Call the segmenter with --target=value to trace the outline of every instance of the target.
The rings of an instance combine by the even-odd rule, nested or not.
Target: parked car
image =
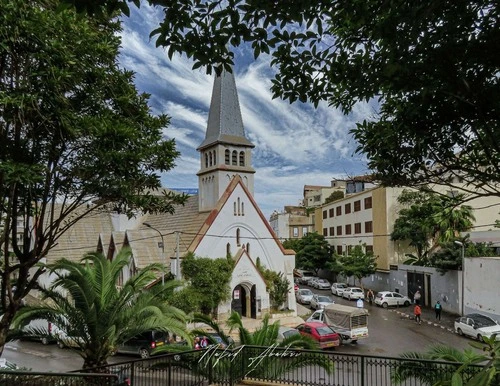
[[[8,361],[4,358],[0,358],[0,369],[3,370],[16,370],[19,368],[15,363]]]
[[[355,287],[349,287],[343,290],[342,297],[347,299],[350,300],[357,299],[355,300],[360,299],[364,300],[365,296],[364,297],[364,292],[361,288]]]
[[[158,347],[168,344],[168,333],[162,331],[154,330],[150,330],[135,337],[129,340],[118,346],[116,352],[121,353],[129,354],[138,355],[142,358],[146,358],[150,357],[153,350]]]
[[[310,337],[318,342],[320,348],[324,349],[329,348],[333,348],[339,346],[341,341],[339,334],[335,332],[332,328],[327,325],[323,323],[317,322],[306,322],[296,327],[297,329],[302,335]]]
[[[482,342],[482,336],[490,338],[492,334],[497,334],[496,339],[498,341],[500,341],[500,326],[498,322],[489,317],[485,315],[474,313],[475,314],[470,314],[460,317],[455,320],[454,325],[455,332],[461,335],[466,335],[475,338]]]
[[[279,328],[277,341],[280,342],[281,342],[285,339],[289,338],[291,336],[296,335],[301,333],[295,328],[288,327],[284,326],[280,326]]]
[[[385,308],[392,306],[408,306],[411,304],[411,300],[406,296],[396,292],[383,291],[377,293],[374,301],[376,305],[381,306]]]
[[[320,289],[328,289],[331,287],[331,283],[326,279],[319,278],[314,284],[314,288]]]
[[[296,294],[297,301],[302,304],[309,304],[314,294],[310,289],[299,289]]]
[[[300,288],[298,284],[294,284],[294,292],[296,293]]]
[[[227,345],[234,345],[234,340],[230,337],[228,337],[228,342],[226,343],[219,334],[218,334],[214,332],[209,332],[205,335],[208,339],[210,344],[217,344],[220,348],[224,349],[225,348],[229,346]]]
[[[315,284],[319,278],[317,277],[313,277],[309,279],[307,283],[308,286],[314,288],[315,286]]]
[[[343,293],[346,288],[348,288],[347,284],[343,283],[333,283],[331,286],[331,290],[332,294],[339,296],[342,296]]]
[[[24,326],[21,331],[22,334],[21,339],[31,339],[40,341],[42,344],[46,345],[52,343],[56,341],[56,337],[54,334],[52,323],[45,319],[36,319],[31,321],[25,326]]]
[[[299,280],[300,284],[307,284],[310,279],[315,277],[315,274],[311,271],[302,271]]]
[[[333,304],[334,304],[334,302],[332,298],[328,296],[321,295],[315,294],[312,298],[310,302],[311,309],[312,308],[316,310],[323,309],[326,305]]]

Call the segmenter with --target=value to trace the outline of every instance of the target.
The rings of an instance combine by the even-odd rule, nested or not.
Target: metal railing
[[[62,373],[40,372],[36,372],[12,370],[4,370],[0,372],[0,386],[64,386],[81,386],[85,385],[94,386],[115,386],[119,384],[119,377],[115,374],[76,373]]]

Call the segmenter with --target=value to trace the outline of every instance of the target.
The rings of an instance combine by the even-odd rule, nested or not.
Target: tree
[[[334,264],[335,260],[333,256],[332,248],[328,242],[326,241],[324,236],[320,235],[316,232],[312,232],[307,234],[300,239],[299,248],[296,252],[296,266],[304,269],[311,270],[317,273],[320,269],[325,268],[327,269]]]
[[[24,297],[34,288],[43,269],[31,270],[50,250],[62,235],[78,221],[99,211],[115,211],[132,216],[138,212],[173,212],[176,204],[184,203],[184,197],[171,193],[151,194],[161,187],[159,174],[172,168],[179,153],[175,150],[175,141],[164,138],[162,132],[170,120],[165,115],[153,116],[148,107],[148,96],[139,94],[134,85],[132,73],[118,67],[120,23],[115,18],[104,15],[91,18],[68,9],[56,10],[60,1],[13,0],[2,3],[0,34],[0,179],[0,248],[2,256],[0,299],[3,316],[0,323],[0,352],[3,348],[9,326]]]
[[[42,288],[44,304],[39,306],[26,306],[20,309],[14,321],[14,327],[21,327],[36,319],[46,319],[64,333],[76,346],[76,351],[84,360],[83,369],[107,365],[107,358],[115,352],[118,345],[148,330],[162,330],[189,340],[189,334],[186,329],[186,317],[183,312],[169,305],[167,300],[179,283],[170,280],[163,285],[158,284],[149,289],[144,288],[157,278],[157,272],[161,270],[161,264],[150,265],[126,281],[121,288],[117,286],[121,271],[129,265],[131,254],[129,249],[123,248],[114,260],[110,262],[103,254],[89,254],[79,262],[74,262],[63,259],[47,267],[50,272],[58,276],[48,289]],[[37,335],[41,332],[34,330],[32,334]]]
[[[404,263],[412,263],[416,265],[429,265],[429,252],[443,243],[448,243],[459,237],[460,233],[471,229],[474,218],[472,207],[465,205],[458,206],[463,199],[461,195],[450,197],[424,190],[416,191],[404,190],[398,198],[398,203],[404,207],[399,211],[391,236],[391,240],[408,240],[410,245],[416,249],[416,256],[408,255],[410,259]]]
[[[361,286],[361,280],[365,277],[370,275],[374,273],[376,269],[376,257],[371,253],[365,253],[362,245],[355,245],[352,249],[349,255],[345,256],[341,256],[339,259],[340,267],[341,265],[340,271],[344,276],[349,277],[353,276],[356,280],[357,278]]]
[[[344,198],[344,192],[340,191],[334,191],[326,198],[324,204],[327,204],[340,199]]]
[[[251,332],[243,326],[241,316],[234,311],[226,322],[231,332],[237,329],[240,346],[257,346],[270,349],[275,348],[281,349],[294,348],[317,350],[318,346],[317,342],[310,338],[299,334],[290,335],[279,342],[278,335],[280,326],[279,321],[269,324],[269,315],[265,316],[260,327]],[[251,375],[258,374],[259,379],[274,379],[282,374],[310,366],[318,366],[322,368],[330,375],[333,371],[333,363],[324,355],[319,355],[312,357],[299,355],[281,359],[278,355],[263,355],[259,361],[249,363],[246,372]],[[202,359],[198,358],[194,361],[180,361],[178,365],[187,367],[192,371],[204,373],[210,372],[210,379],[216,384],[218,380],[218,374],[222,375],[221,379],[227,379],[230,363],[235,359],[230,355],[225,356],[231,361],[219,360],[214,367],[211,363],[204,363],[210,360],[211,355],[205,355]],[[202,323],[211,331],[215,331],[224,341],[229,347],[230,342],[221,325],[205,315],[195,315],[193,322]],[[157,353],[185,350],[191,350],[191,347],[168,347],[169,345],[158,348]],[[192,332],[198,336],[209,335],[205,329],[199,328]]]
[[[291,289],[289,280],[284,276],[283,272],[276,272],[266,268],[261,263],[260,258],[257,258],[256,266],[259,271],[262,275],[266,283],[267,290],[270,298],[271,306],[274,310],[278,310],[283,304],[287,299],[288,294]]]
[[[229,285],[234,266],[234,261],[229,258],[220,258],[216,259],[195,257],[194,253],[188,253],[182,260],[181,265],[183,276],[189,283],[186,291],[193,291],[195,296],[199,299],[199,311],[205,314],[214,314],[218,306],[221,302],[229,299],[231,290]]]

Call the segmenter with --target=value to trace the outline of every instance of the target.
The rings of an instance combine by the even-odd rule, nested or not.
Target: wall
[[[465,275],[464,298],[465,313],[480,312],[500,321],[500,281],[499,277],[500,267],[500,257],[487,257],[483,258],[465,258]]]

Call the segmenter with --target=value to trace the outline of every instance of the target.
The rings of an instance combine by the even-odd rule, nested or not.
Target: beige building
[[[276,211],[271,214],[269,221],[272,229],[280,240],[295,239],[299,239],[309,233],[314,231],[315,215],[315,211],[299,206],[285,206],[283,212],[278,212]]]

